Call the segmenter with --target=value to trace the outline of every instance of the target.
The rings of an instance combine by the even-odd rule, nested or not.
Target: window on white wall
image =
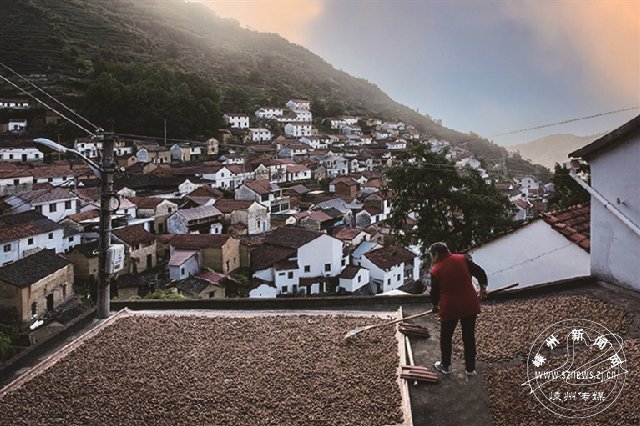
[[[10,244],[5,244],[3,248],[3,250],[6,254],[6,252],[10,252],[11,250],[12,245]]]

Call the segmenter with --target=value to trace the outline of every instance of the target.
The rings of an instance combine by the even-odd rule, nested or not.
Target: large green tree
[[[421,243],[423,251],[432,242],[445,241],[452,250],[458,251],[484,241],[512,225],[512,205],[492,184],[487,184],[476,171],[469,169],[458,170],[453,162],[447,160],[444,153],[437,154],[432,152],[428,146],[416,143],[387,171],[388,187],[394,195],[390,224],[394,227],[405,242]],[[407,226],[407,216],[414,213],[416,217],[417,225]]]
[[[219,108],[220,96],[217,86],[211,81],[192,73],[188,73],[163,65],[153,66],[111,64],[97,67],[95,75],[87,90],[85,110],[92,121],[110,130],[113,125],[117,133],[129,133],[149,135],[162,135],[165,119],[167,123],[167,136],[174,138],[190,138],[200,136],[209,136],[222,126],[222,116]]]
[[[554,186],[554,190],[549,197],[549,208],[554,210],[566,208],[578,204],[588,204],[590,201],[590,194],[575,181],[570,175],[570,170],[556,163],[552,180]],[[579,172],[587,176],[587,179],[590,180],[590,167],[584,163],[580,168]]]

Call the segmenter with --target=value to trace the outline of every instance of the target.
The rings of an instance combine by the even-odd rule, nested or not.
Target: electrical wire
[[[516,134],[532,130],[535,130],[555,126],[570,123],[572,122],[590,119],[602,116],[610,115],[631,110],[640,109],[640,106],[632,106],[634,107],[625,108],[607,112],[601,113],[596,114],[584,117],[568,119],[560,122],[544,124],[528,128],[520,129],[508,132],[496,134],[491,137],[503,136]]]
[[[84,131],[93,137],[97,137],[97,135],[71,119],[62,113],[58,111],[52,107],[29,92],[19,86],[1,74],[0,73],[0,78],[27,95],[46,107],[47,108],[77,127]]]
[[[81,119],[88,124],[93,127],[95,131],[100,131],[100,128],[94,124],[63,103],[48,93],[28,79],[10,67],[0,61],[0,66],[1,66],[13,73],[20,78],[29,84],[52,100],[56,102],[63,107],[69,111],[77,117]]]

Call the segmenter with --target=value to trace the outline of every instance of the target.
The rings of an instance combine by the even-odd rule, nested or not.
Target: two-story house
[[[5,199],[5,202],[11,206],[11,212],[18,213],[33,209],[43,214],[56,223],[71,214],[77,213],[78,209],[78,197],[73,192],[68,189],[60,188],[54,188],[52,189],[40,189],[11,195]]]
[[[239,234],[256,234],[263,233],[270,230],[270,216],[267,208],[261,204],[253,200],[221,199],[215,202],[215,207],[223,213],[225,221],[228,225],[229,230],[228,233]]]
[[[403,247],[396,245],[391,245],[369,251],[363,254],[361,258],[361,266],[369,270],[372,283],[375,287],[377,293],[384,293],[395,289],[407,283],[418,280],[420,276],[421,261],[419,256]]]
[[[220,221],[222,218],[222,212],[215,207],[210,205],[201,206],[187,209],[180,209],[169,216],[166,221],[168,233],[175,234],[218,234],[222,233],[223,227]]]
[[[30,210],[21,213],[0,215],[0,264],[5,264],[22,258],[29,254],[42,249],[52,249],[57,253],[61,253],[65,252],[64,232],[63,228],[40,213],[34,210]]]
[[[277,184],[273,184],[267,179],[261,180],[251,180],[247,181],[238,188],[235,193],[235,198],[241,200],[253,200],[265,206],[270,213],[279,213],[289,210],[289,197],[283,195],[283,191]]]
[[[137,218],[153,218],[153,233],[164,234],[167,230],[167,226],[166,221],[169,216],[178,210],[177,204],[167,199],[154,197],[131,197],[127,199],[137,208]]]
[[[232,113],[228,113],[223,115],[224,120],[226,125],[230,126],[231,128],[240,129],[250,128],[249,116],[246,114]]]
[[[277,290],[277,294],[296,294],[300,293],[313,294],[326,292],[329,278],[338,276],[346,266],[343,262],[343,249],[340,241],[324,233],[288,226],[273,229],[265,235],[263,244],[252,251],[250,260],[252,273],[254,277],[273,284]]]
[[[205,268],[210,268],[217,272],[227,274],[237,269],[240,265],[239,241],[228,234],[210,235],[186,234],[182,235],[173,235],[169,241],[170,249],[170,256],[178,255],[183,257],[185,251],[197,251],[201,260],[201,266]]]
[[[113,230],[113,240],[117,243],[122,243],[125,245],[126,253],[124,270],[121,273],[137,274],[155,267],[157,263],[156,254],[156,242],[154,236],[144,229],[144,225],[135,225]]]

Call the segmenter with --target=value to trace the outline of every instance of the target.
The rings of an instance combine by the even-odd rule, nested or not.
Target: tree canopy
[[[507,198],[498,191],[493,184],[486,184],[476,171],[468,168],[459,171],[453,162],[447,160],[444,153],[437,154],[432,152],[428,146],[416,143],[387,171],[388,189],[394,193],[392,212],[389,222],[398,231],[405,242],[420,243],[423,251],[429,244],[440,241],[446,242],[452,250],[459,251],[484,241],[512,225],[512,208]],[[408,215],[414,213],[417,223],[415,227],[406,225]]]
[[[131,65],[108,65],[96,70],[94,79],[90,84],[87,91],[85,111],[92,121],[109,130],[113,127],[116,132],[149,135],[161,135],[164,130],[164,120],[167,120],[167,136],[174,138],[187,138],[210,135],[223,125],[219,108],[220,96],[217,87],[210,81],[195,74],[183,72],[166,66]]]
[[[578,204],[588,204],[590,201],[590,194],[576,182],[571,178],[569,169],[556,163],[552,180],[554,189],[549,198],[549,208],[554,210],[559,209],[563,209]],[[581,172],[587,175],[590,181],[590,168],[586,164],[581,166]]]

